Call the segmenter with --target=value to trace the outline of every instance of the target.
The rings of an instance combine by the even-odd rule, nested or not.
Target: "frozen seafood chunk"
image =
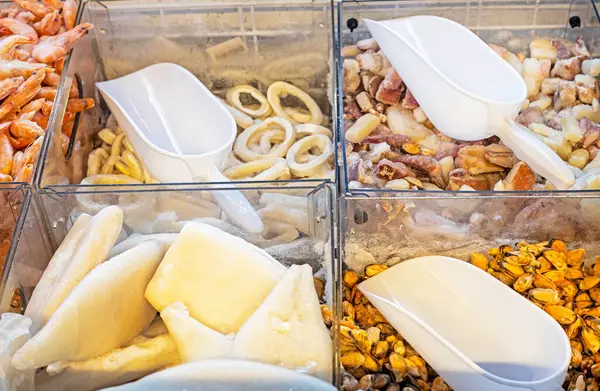
[[[168,251],[146,290],[146,298],[158,311],[162,311],[167,305],[180,301],[188,308],[191,316],[205,325],[224,334],[235,333],[260,305],[284,274],[286,268],[261,249],[239,238],[206,224],[190,222],[183,229]]]
[[[110,206],[101,210],[92,218],[85,214],[80,215],[54,255],[36,287],[24,314],[33,320],[31,332],[35,334],[48,320],[79,282],[95,267],[106,260],[120,233],[123,220],[123,212],[118,206]]]
[[[332,368],[332,341],[321,314],[319,302],[314,286],[312,270],[309,265],[292,265],[281,280],[258,309],[242,327],[237,334],[233,346],[232,357],[260,361],[302,371],[319,377],[325,380],[330,380]]]
[[[145,288],[155,272],[163,256],[162,248],[157,242],[147,241],[128,251],[101,264],[91,271],[73,290],[40,331],[12,357],[12,365],[19,370],[38,368],[57,362],[82,361],[104,354],[128,342],[149,326],[155,316],[155,311],[144,297]]]
[[[316,378],[275,366],[249,361],[225,359],[217,359],[179,365],[148,376],[136,382],[104,390],[108,391],[225,391],[279,391],[283,390],[296,391],[335,391],[336,389],[333,385]]]
[[[92,391],[100,388],[114,386],[132,381],[157,371],[179,363],[179,357],[175,343],[167,333],[150,339],[141,337],[137,342],[126,347],[114,350],[101,356],[86,361],[70,363],[61,373],[53,376],[44,371],[40,371],[35,377],[36,391]]]
[[[179,353],[182,362],[190,362],[213,358],[220,358],[224,357],[229,353],[234,336],[228,337],[204,325],[190,316],[188,311],[184,304],[179,301],[168,306],[161,312],[161,316],[177,346]]]
[[[32,323],[31,319],[23,315],[12,313],[5,313],[1,315],[0,324],[0,390],[5,391],[34,391],[34,370],[18,371],[10,365],[10,357],[30,339],[30,334],[29,329]]]

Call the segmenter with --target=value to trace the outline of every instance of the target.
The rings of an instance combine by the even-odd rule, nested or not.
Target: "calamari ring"
[[[238,85],[228,90],[226,96],[227,102],[236,109],[254,118],[262,118],[268,116],[271,112],[271,108],[267,99],[259,90],[249,85]],[[240,95],[244,93],[250,94],[253,98],[259,102],[260,106],[257,108],[253,108],[248,106],[244,106],[240,99]]]
[[[114,200],[105,193],[89,193],[85,194],[76,194],[77,200],[83,209],[83,212],[93,214],[97,213],[106,206],[115,204]],[[98,174],[84,178],[81,183],[83,185],[124,185],[141,184],[143,183],[126,175],[112,174]],[[149,205],[153,205],[153,203],[148,204],[149,198],[154,198],[142,193],[133,193],[137,199],[138,203],[132,203],[122,208],[125,213],[141,209],[147,209]],[[81,187],[79,192],[90,191],[85,187]],[[125,197],[128,193],[124,193]],[[118,197],[121,201],[121,196]]]
[[[260,159],[238,165],[228,169],[223,172],[225,176],[233,180],[244,180],[248,179],[260,181],[275,180],[279,179],[289,173],[287,166],[286,160],[282,158],[270,158],[266,159]]]
[[[313,135],[304,138],[298,141],[288,150],[286,158],[290,171],[294,175],[300,177],[308,177],[314,174],[333,154],[333,145],[330,139],[324,135]],[[308,152],[314,148],[318,148],[322,152],[318,155],[312,155]]]
[[[267,158],[280,158],[285,156],[288,150],[295,140],[295,132],[291,123],[285,119],[280,117],[272,117],[253,125],[244,130],[237,138],[234,145],[234,152],[245,162]],[[257,145],[261,140],[262,135],[273,130],[283,130],[285,133],[285,139],[279,144],[273,147],[266,153],[260,153],[256,151],[261,151],[260,147]],[[276,135],[273,132],[273,137]]]
[[[331,139],[333,138],[333,134],[331,130],[323,126],[310,123],[305,124],[299,124],[295,126],[296,134],[296,139],[300,139],[307,136],[319,134],[324,135]]]
[[[304,123],[311,123],[319,125],[323,124],[323,113],[313,98],[305,92],[293,85],[285,82],[280,81],[272,84],[267,91],[267,99],[276,115],[292,121]],[[310,113],[310,119],[301,112],[299,111],[294,111],[296,119],[301,119],[304,121],[296,121],[293,117],[288,114],[281,104],[280,97],[282,95],[291,95],[301,100],[308,109]]]

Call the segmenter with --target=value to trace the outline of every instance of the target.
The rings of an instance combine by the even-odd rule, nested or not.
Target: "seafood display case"
[[[572,166],[580,165],[575,156],[585,154],[585,162],[575,170],[575,186],[560,192],[533,172],[511,171],[517,161],[487,160],[497,152],[510,159],[515,157],[496,139],[466,145],[451,139],[435,129],[401,81],[388,76],[386,64],[364,23],[364,19],[385,20],[416,15],[433,15],[451,19],[469,28],[502,56],[523,64],[540,43],[585,41],[591,59],[599,54],[598,15],[595,3],[583,1],[517,1],[493,2],[418,1],[387,1],[341,2],[336,5],[338,76],[338,98],[340,154],[340,253],[342,258],[340,339],[340,361],[344,368],[341,383],[347,390],[363,389],[377,380],[383,388],[421,390],[450,390],[449,386],[426,362],[437,359],[428,352],[419,352],[398,333],[358,288],[358,284],[401,262],[417,257],[433,255],[453,257],[472,263],[545,310],[565,328],[572,347],[572,358],[563,388],[567,391],[599,388],[592,343],[600,337],[596,331],[588,333],[599,305],[594,285],[586,284],[595,279],[600,239],[596,174],[591,153],[597,148],[593,139],[590,144],[564,143],[568,153],[548,144]],[[541,99],[549,102],[539,112],[541,125],[552,129],[544,138],[570,129],[547,122],[564,108],[559,93],[545,98],[538,92],[528,97],[529,105]],[[594,110],[578,97],[568,108],[576,124],[588,116],[576,114],[578,109]],[[361,345],[361,335],[379,335],[367,345]],[[538,288],[549,289],[553,299],[540,298]],[[548,73],[533,84],[543,88],[545,78],[561,78]],[[547,63],[550,72],[560,59]],[[470,151],[460,158],[460,149]],[[572,155],[577,148],[587,150]],[[514,261],[528,256],[530,261]],[[505,346],[510,351],[518,346]]]
[[[79,9],[78,23],[93,23],[93,30],[77,44],[67,64],[69,78],[64,82],[78,87],[81,97],[94,98],[95,106],[75,116],[75,125],[65,127],[71,115],[65,91],[74,89],[64,85],[58,96],[63,113],[55,118],[52,141],[44,156],[43,169],[35,182],[39,188],[60,190],[61,186],[85,185],[101,185],[110,183],[92,176],[96,174],[121,174],[134,179],[128,184],[176,183],[181,176],[155,178],[126,138],[120,151],[111,144],[120,130],[94,83],[119,78],[154,64],[166,62],[178,64],[192,73],[232,112],[238,126],[238,136],[229,159],[221,169],[230,180],[264,182],[260,186],[277,186],[294,181],[312,180],[335,181],[334,163],[335,107],[333,100],[335,85],[332,45],[332,7],[328,1],[306,2],[284,5],[271,2],[228,4],[216,4],[199,1],[125,1],[84,1]],[[199,117],[187,101],[187,115],[200,126],[207,118]]]

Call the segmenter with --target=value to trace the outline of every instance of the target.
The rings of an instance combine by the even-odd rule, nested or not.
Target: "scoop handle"
[[[230,219],[238,226],[244,229],[248,232],[255,233],[259,233],[263,231],[264,227],[260,217],[253,207],[242,193],[237,190],[216,190],[214,193],[215,198],[220,207],[225,211]],[[231,182],[229,178],[225,177],[216,166],[212,166],[205,174],[207,178],[210,182]]]
[[[499,128],[496,133],[507,147],[511,149],[517,158],[525,162],[536,173],[544,177],[552,183],[557,189],[562,190],[567,189],[574,184],[575,180],[574,174],[569,167],[553,150],[527,130],[512,120],[505,122],[505,126]]]

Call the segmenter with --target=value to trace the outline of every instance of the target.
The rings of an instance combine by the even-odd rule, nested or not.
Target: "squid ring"
[[[241,180],[250,179],[259,181],[274,180],[280,179],[283,176],[289,172],[287,166],[286,160],[282,158],[269,158],[267,159],[261,159],[241,164],[225,170],[223,174],[227,177],[233,180]]]
[[[293,85],[285,82],[280,81],[271,84],[267,91],[267,99],[276,115],[296,122],[307,123],[311,123],[319,125],[323,123],[323,113],[313,98],[305,92]],[[287,112],[281,105],[280,96],[283,95],[291,95],[301,100],[308,109],[310,113],[310,117],[301,111],[297,110],[290,111],[289,107]],[[289,113],[294,113],[291,115],[287,114]]]
[[[295,139],[295,132],[291,123],[285,119],[280,117],[270,117],[259,123],[254,124],[243,131],[237,138],[234,145],[234,151],[243,161],[247,162],[260,159],[269,158],[279,158],[284,157],[286,153],[293,143]],[[273,130],[283,131],[285,135],[284,141],[269,149],[268,153],[259,153],[260,149],[257,144],[261,141],[262,135]],[[279,133],[269,133],[269,139],[273,141],[275,137],[279,137]]]
[[[86,193],[76,194],[77,200],[82,207],[84,212],[92,214],[98,213],[102,209],[107,206],[115,203],[113,199],[105,194],[96,194],[89,192],[91,193],[84,194]],[[124,185],[141,184],[143,183],[126,175],[104,174],[99,174],[84,178],[81,183],[83,185]],[[148,205],[153,205],[153,203],[147,203],[149,197],[143,193],[137,194],[138,193],[133,193],[138,199],[138,204],[132,204],[128,207],[122,208],[126,212],[139,209],[147,209]],[[86,187],[82,187],[79,191],[88,191]]]
[[[326,135],[313,135],[304,138],[298,141],[288,150],[286,158],[291,173],[299,177],[307,177],[312,175],[319,170],[320,166],[328,160],[333,155],[333,146],[331,141]],[[317,147],[321,152],[318,156],[310,154],[310,150]]]
[[[331,130],[323,126],[310,123],[305,124],[299,124],[295,126],[296,134],[296,139],[300,139],[304,137],[312,135],[321,134],[326,136],[331,139],[333,135]]]
[[[254,118],[261,118],[271,114],[271,108],[267,99],[259,90],[249,85],[240,85],[229,89],[227,92],[226,97],[227,102],[236,109]],[[258,101],[260,106],[255,109],[243,105],[240,99],[242,93],[250,94],[254,99]]]

